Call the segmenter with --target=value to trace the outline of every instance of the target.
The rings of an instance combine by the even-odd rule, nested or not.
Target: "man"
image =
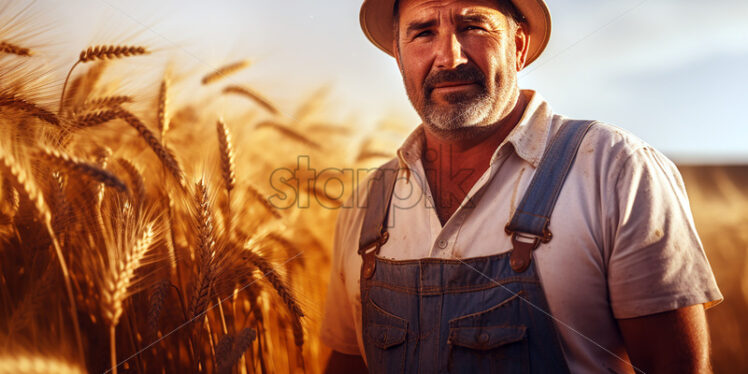
[[[398,150],[398,155],[358,188],[352,209],[340,211],[321,340],[334,349],[326,371],[332,372],[402,372],[464,372],[683,373],[710,372],[708,333],[704,310],[722,299],[694,227],[681,177],[671,161],[642,141],[613,126],[587,121],[574,121],[555,114],[539,94],[517,88],[517,73],[540,55],[550,37],[550,14],[543,0],[365,0],[361,9],[361,27],[374,44],[396,58],[409,98],[423,122]]]

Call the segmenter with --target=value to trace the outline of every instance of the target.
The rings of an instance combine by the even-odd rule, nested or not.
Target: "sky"
[[[541,93],[556,112],[571,117],[605,121],[632,132],[680,163],[748,163],[748,120],[746,116],[748,94],[748,1],[742,0],[548,0],[554,24],[550,44],[542,56],[520,74],[520,86]],[[54,57],[74,62],[79,51],[92,43],[108,43],[132,39],[145,41],[173,59],[191,65],[201,74],[239,58],[251,58],[253,65],[241,78],[287,110],[322,86],[330,87],[330,110],[369,125],[388,117],[396,117],[412,128],[421,122],[409,104],[395,60],[371,45],[360,30],[358,16],[361,0],[229,0],[208,2],[180,0],[145,1],[139,0],[38,0],[30,3],[34,15],[62,51]],[[9,0],[17,5],[28,1]]]

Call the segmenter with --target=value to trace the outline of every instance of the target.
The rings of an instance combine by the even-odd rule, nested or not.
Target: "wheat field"
[[[377,137],[359,133],[355,123],[338,124],[325,121],[325,110],[317,94],[293,108],[281,108],[235,75],[252,66],[249,60],[230,62],[221,67],[188,75],[172,73],[168,70],[136,92],[122,84],[116,68],[154,53],[147,45],[98,45],[82,47],[78,59],[59,69],[44,69],[36,50],[0,32],[0,320],[0,373],[157,372],[253,373],[320,372],[329,352],[317,340],[327,282],[335,215],[355,181],[343,176],[345,168],[371,167],[391,156],[392,147],[377,147]],[[683,171],[697,223],[726,301],[709,313],[716,369],[720,371],[748,370],[748,362],[741,349],[748,340],[748,328],[743,317],[748,313],[748,237],[743,227],[747,222],[746,168],[684,167]],[[279,193],[269,182],[278,170],[298,170],[301,155],[308,157],[323,174],[295,171],[284,183],[295,196],[279,206],[271,198]],[[176,94],[196,84],[206,93],[193,101]],[[51,71],[67,69],[63,84]]]

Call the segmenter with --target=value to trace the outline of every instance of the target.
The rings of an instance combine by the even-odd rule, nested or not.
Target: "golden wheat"
[[[251,64],[248,60],[242,60],[221,67],[210,73],[206,75],[202,79],[202,84],[205,85],[218,81],[247,67]]]
[[[294,130],[283,124],[273,121],[267,120],[269,121],[262,121],[254,127],[258,129],[265,128],[269,128],[274,130],[278,132],[284,136],[288,138],[306,145],[314,149],[320,149],[321,145],[317,142],[302,134]]]
[[[149,52],[145,47],[141,46],[106,45],[99,45],[90,47],[80,52],[79,59],[80,62],[88,62],[103,59],[111,59],[148,54]]]
[[[101,168],[78,159],[69,155],[63,154],[55,150],[44,148],[37,153],[41,158],[62,168],[70,171],[82,176],[116,189],[121,192],[127,193],[128,191],[126,184],[113,174]]]
[[[253,130],[270,129],[282,139],[268,154],[283,166],[300,143],[312,151],[321,149],[318,135],[344,135],[333,124],[291,127],[284,124],[256,126],[250,113],[238,118],[227,112],[232,123],[249,125],[231,129],[205,106],[190,102],[182,106],[170,96],[181,88],[182,79],[171,81],[163,77],[154,103],[138,102],[149,94],[119,95],[118,79],[108,80],[104,72],[114,59],[149,53],[145,47],[107,45],[85,49],[67,72],[56,115],[30,98],[41,95],[22,85],[0,92],[0,125],[9,130],[0,134],[0,155],[0,244],[0,271],[4,275],[0,287],[8,314],[0,323],[5,349],[31,345],[55,347],[46,358],[52,360],[57,349],[66,358],[65,347],[78,345],[70,365],[82,365],[81,371],[176,372],[286,372],[296,369],[317,373],[324,352],[315,338],[305,343],[304,328],[318,329],[318,320],[308,319],[291,289],[303,292],[305,301],[320,305],[324,290],[327,243],[319,242],[326,234],[302,229],[302,214],[281,215],[258,187],[274,166],[262,160],[267,147],[254,141]],[[205,84],[216,82],[248,65],[245,60],[205,75]],[[274,115],[281,115],[277,107],[256,92],[247,89],[243,95]],[[190,195],[185,182],[202,162],[206,171]],[[296,113],[309,119],[321,104],[315,96]],[[145,144],[121,136],[120,120],[137,131]],[[199,141],[207,132],[218,135],[210,153]],[[321,260],[315,263],[299,259],[301,246]],[[308,282],[297,282],[310,265],[316,267]],[[332,226],[330,217],[314,221],[323,231]],[[276,255],[295,260],[276,269]],[[204,163],[216,150],[219,157],[215,168]],[[72,76],[76,66],[90,63],[88,71]],[[38,119],[40,123],[63,126],[19,126]],[[171,148],[176,149],[188,168],[183,170]],[[272,313],[271,302],[283,304],[280,313]],[[176,178],[177,184],[163,182],[166,173]],[[258,242],[243,249],[240,244],[254,239]],[[2,58],[25,60],[19,53]],[[182,125],[172,130],[171,119]],[[306,366],[304,356],[315,358]],[[44,371],[65,371],[47,366]]]
[[[119,114],[119,110],[103,110],[84,114],[77,117],[74,121],[75,126],[82,128],[92,127],[106,123],[117,118]]]
[[[63,374],[82,374],[86,372],[74,363],[65,360],[44,355],[19,354],[2,354],[0,357],[0,374],[46,374],[50,373]]]
[[[122,119],[137,131],[141,136],[149,147],[151,148],[162,163],[180,185],[184,186],[184,174],[172,151],[162,144],[155,136],[145,125],[141,120],[128,111],[120,109],[117,116]]]
[[[145,47],[139,46],[104,45],[103,45],[90,47],[80,52],[79,58],[70,69],[64,81],[60,99],[59,112],[61,114],[64,103],[65,91],[69,79],[73,71],[78,64],[82,63],[120,58],[148,54],[149,52]]]
[[[129,161],[118,157],[117,162],[120,167],[125,170],[133,186],[133,194],[138,204],[144,204],[146,197],[146,189],[144,180],[142,175],[135,165],[134,165]]]
[[[211,289],[216,266],[215,251],[215,246],[213,221],[207,189],[203,180],[196,183],[195,202],[197,214],[196,219],[198,227],[196,252],[198,272],[196,277],[195,288],[190,306],[189,318],[197,318],[203,314],[210,298],[209,294]]]
[[[235,85],[231,85],[224,88],[223,91],[224,94],[236,94],[248,98],[269,112],[274,115],[279,115],[280,111],[267,99],[262,96],[258,93],[246,87]]]
[[[219,144],[219,151],[221,162],[221,168],[225,189],[229,192],[234,189],[236,183],[234,154],[230,132],[228,128],[222,120],[216,122]]]
[[[32,55],[30,49],[22,47],[12,43],[4,41],[0,41],[0,53],[5,53],[17,55],[27,57]]]
[[[169,129],[169,124],[168,101],[169,99],[168,94],[169,82],[165,77],[160,84],[158,97],[157,114],[157,121],[159,132],[161,137],[161,141],[165,144],[165,140],[166,134]]]
[[[25,112],[34,117],[41,119],[41,120],[53,125],[59,125],[59,120],[55,114],[35,104],[31,103],[24,99],[13,95],[0,95],[0,107],[7,107]]]
[[[94,98],[84,102],[83,107],[87,109],[93,109],[103,107],[116,107],[126,103],[131,103],[134,101],[132,96],[122,95],[115,95],[111,96],[107,96]]]

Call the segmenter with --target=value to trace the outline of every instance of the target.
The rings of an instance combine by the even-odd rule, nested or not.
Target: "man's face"
[[[401,0],[399,11],[398,37],[395,43],[396,56],[410,100],[426,125],[435,131],[446,134],[462,128],[493,125],[512,111],[518,95],[517,73],[522,67],[526,52],[527,36],[521,29],[515,33],[511,20],[497,9],[495,1],[487,0]]]

